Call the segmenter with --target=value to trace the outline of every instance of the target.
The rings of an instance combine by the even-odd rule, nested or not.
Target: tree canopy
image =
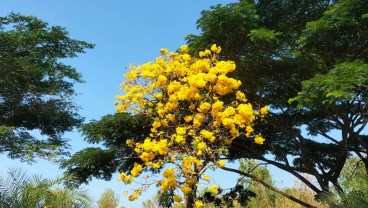
[[[50,26],[45,22],[33,16],[25,16],[18,14],[12,13],[7,16],[0,18],[0,153],[5,153],[11,158],[19,158],[30,161],[36,156],[49,157],[67,154],[68,140],[62,137],[63,133],[79,126],[83,119],[77,112],[78,107],[72,100],[75,93],[73,88],[74,84],[83,82],[81,75],[73,67],[62,63],[63,59],[76,57],[78,53],[84,53],[85,49],[93,48],[93,44],[69,38],[68,30],[59,26]],[[40,136],[35,132],[39,131]]]

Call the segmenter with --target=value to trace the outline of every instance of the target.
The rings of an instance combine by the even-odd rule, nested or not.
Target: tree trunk
[[[196,186],[192,187],[192,193],[188,194],[188,196],[186,198],[186,208],[194,208],[194,206],[196,199],[196,187],[194,187]]]

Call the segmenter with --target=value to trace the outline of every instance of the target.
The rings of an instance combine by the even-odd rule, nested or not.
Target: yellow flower
[[[202,179],[206,181],[210,181],[210,177],[207,175],[203,175]]]
[[[202,123],[201,120],[197,119],[194,119],[193,121],[193,125],[196,127],[200,127]]]
[[[254,132],[254,129],[250,126],[246,126],[246,131],[249,135],[250,134]]]
[[[157,128],[161,127],[161,122],[157,121],[154,121],[152,125],[153,128]]]
[[[182,197],[180,196],[175,194],[173,197],[173,200],[178,203],[182,201]]]
[[[221,161],[217,161],[216,164],[217,166],[221,168],[225,166],[226,162],[223,160],[219,160]]]
[[[211,104],[207,102],[203,102],[205,103],[201,103],[198,109],[197,108],[198,112],[203,112],[207,111],[211,108]]]
[[[211,51],[207,49],[204,51],[205,56],[206,55],[211,55]]]
[[[140,157],[143,162],[149,162],[153,160],[155,156],[154,155],[153,153],[147,152],[143,152],[141,156]]]
[[[206,149],[206,143],[205,142],[201,142],[197,144],[197,149],[202,151]]]
[[[139,175],[141,173],[143,169],[141,165],[136,163],[135,162],[134,167],[131,171],[131,175],[135,177]]]
[[[203,137],[204,138],[205,138],[212,142],[215,140],[215,137],[213,136],[213,132],[212,132],[205,130],[201,130],[200,133]]]
[[[167,192],[169,189],[170,188],[169,181],[168,179],[165,179],[161,181],[161,189],[165,192]]]
[[[264,143],[265,139],[258,135],[254,138],[254,142],[257,144],[261,144],[260,145]]]
[[[269,111],[269,109],[266,105],[265,107],[262,107],[260,111],[262,115],[267,115]]]
[[[160,51],[161,55],[165,55],[168,54],[168,49],[164,48],[161,48]]]
[[[163,176],[166,178],[173,177],[175,176],[175,172],[173,168],[169,168],[167,169],[163,172]]]
[[[157,169],[158,169],[162,166],[161,165],[160,163],[153,163],[152,166],[152,168]]]
[[[180,188],[184,194],[185,195],[189,194],[192,190],[189,186],[185,185],[183,186],[180,187]]]
[[[188,122],[192,121],[193,117],[192,119],[192,116],[185,116],[184,119],[186,123],[190,123]]]
[[[138,196],[134,195],[131,195],[127,198],[131,201],[132,201],[136,200]]]
[[[180,144],[181,143],[186,140],[185,139],[182,135],[176,135],[175,138],[175,142]]]
[[[209,191],[215,195],[217,195],[218,194],[218,190],[219,186],[217,185],[212,185],[209,190]]]
[[[204,206],[204,204],[200,201],[196,201],[194,205],[195,208],[203,208]]]
[[[217,47],[216,44],[213,44],[211,47],[211,51],[215,53],[220,53],[221,51],[221,47]]]
[[[188,46],[184,45],[180,47],[180,50],[183,54],[188,53]]]
[[[127,139],[126,141],[126,145],[130,147],[132,147],[133,143],[134,142],[130,139]]]
[[[176,130],[177,135],[185,135],[186,133],[186,128],[184,127],[177,127]]]
[[[157,79],[157,82],[156,82],[158,86],[164,86],[165,85],[167,81],[167,77],[163,75],[159,75]]]
[[[189,107],[190,110],[194,110],[195,109],[195,105],[193,104],[192,103]]]
[[[201,57],[201,58],[205,56],[205,53],[202,51],[199,52],[199,57]]]
[[[118,178],[118,179],[122,181],[126,184],[130,184],[134,179],[135,178],[131,176],[127,176],[125,173],[121,173]]]
[[[247,101],[245,94],[240,91],[237,91],[236,94],[236,99],[240,101],[245,102]]]
[[[224,103],[221,101],[217,101],[212,105],[212,109],[211,113],[214,117],[218,112],[222,111],[223,105]]]
[[[184,61],[190,61],[191,59],[190,55],[186,54],[183,54],[182,57]]]

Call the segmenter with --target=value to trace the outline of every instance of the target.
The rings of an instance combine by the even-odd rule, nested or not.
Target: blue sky
[[[236,0],[219,1],[215,0],[158,0],[154,1],[142,0],[129,1],[125,0],[109,0],[105,1],[99,0],[85,1],[65,0],[61,1],[51,0],[0,0],[0,16],[4,16],[12,12],[37,16],[52,25],[59,25],[65,27],[69,32],[72,38],[82,40],[96,44],[95,49],[90,50],[76,58],[65,62],[75,67],[83,76],[86,83],[76,85],[76,90],[79,94],[74,101],[82,107],[80,114],[88,121],[92,119],[98,119],[102,116],[116,112],[113,104],[115,97],[119,93],[119,85],[123,81],[124,67],[130,64],[138,65],[152,60],[159,55],[159,48],[166,48],[175,50],[185,43],[184,38],[187,34],[198,33],[196,22],[202,10],[208,9],[211,5],[231,3]],[[0,175],[4,176],[8,167],[21,167],[31,174],[35,173],[50,177],[54,177],[62,174],[62,170],[58,170],[58,166],[46,161],[40,161],[30,167],[15,160],[9,160],[2,154],[1,159]],[[86,187],[95,199],[107,188],[112,188],[118,195],[131,187],[124,187],[123,182],[118,182],[116,177],[109,182],[94,180]],[[71,138],[72,152],[77,151],[87,146],[80,135],[76,132],[66,134]],[[151,198],[155,190],[151,190],[137,201],[131,203],[122,196],[120,204],[129,207],[140,207],[143,200]],[[232,173],[227,173],[225,178],[222,172],[217,172],[214,180],[228,186],[234,185],[236,175],[229,177]]]

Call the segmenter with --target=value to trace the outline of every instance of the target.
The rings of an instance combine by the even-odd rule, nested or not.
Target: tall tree
[[[78,106],[72,100],[75,93],[73,87],[74,83],[83,83],[81,76],[73,67],[63,63],[61,59],[76,57],[78,53],[84,53],[85,49],[93,48],[93,44],[82,41],[71,39],[66,29],[59,26],[50,26],[45,22],[33,16],[25,16],[18,14],[12,13],[7,16],[0,18],[0,153],[7,154],[12,158],[20,158],[24,160],[33,160],[34,156],[49,157],[67,154],[67,139],[62,137],[63,133],[81,125],[82,118],[77,113]],[[36,136],[29,131],[36,130],[43,136]]]
[[[234,60],[237,65],[235,76],[243,82],[244,91],[252,105],[270,105],[271,112],[266,122],[257,127],[267,139],[264,146],[266,151],[252,150],[238,140],[232,144],[232,158],[254,158],[273,165],[294,175],[317,193],[329,192],[330,183],[341,189],[338,179],[346,159],[352,151],[364,159],[367,152],[365,137],[361,134],[367,122],[367,112],[367,79],[367,19],[368,7],[364,1],[347,0],[337,1],[321,1],[317,0],[289,1],[262,0],[258,1],[242,0],[241,1],[223,6],[219,5],[202,12],[202,16],[196,24],[201,31],[200,35],[188,35],[187,40],[194,53],[214,43],[223,46],[223,58]],[[312,175],[317,181],[318,185],[313,184],[300,173]],[[264,152],[274,157],[265,157]]]
[[[165,49],[160,49],[161,55],[154,61],[136,67],[131,66],[129,71],[125,74],[126,80],[122,83],[124,95],[117,96],[118,101],[117,110],[121,112],[131,111],[139,115],[146,115],[152,123],[150,133],[144,141],[126,140],[126,144],[133,149],[139,159],[131,170],[120,174],[119,179],[128,185],[139,177],[141,186],[130,193],[129,200],[134,201],[149,187],[154,184],[158,185],[164,193],[168,193],[169,199],[174,202],[180,202],[184,199],[187,208],[200,208],[204,206],[202,201],[198,198],[198,191],[201,186],[201,181],[210,185],[209,190],[214,194],[218,193],[219,185],[213,184],[206,172],[209,168],[223,168],[226,162],[221,158],[227,155],[230,144],[236,140],[243,140],[251,147],[255,148],[263,144],[264,140],[253,127],[255,120],[265,117],[268,112],[267,107],[253,108],[247,101],[244,94],[237,90],[241,84],[241,82],[227,75],[236,69],[233,61],[218,61],[218,55],[222,49],[213,44],[210,49],[200,52],[200,58],[194,58],[189,55],[187,46],[182,46],[178,53],[170,52]],[[163,173],[160,178],[147,176],[145,171],[151,171],[154,175]]]

